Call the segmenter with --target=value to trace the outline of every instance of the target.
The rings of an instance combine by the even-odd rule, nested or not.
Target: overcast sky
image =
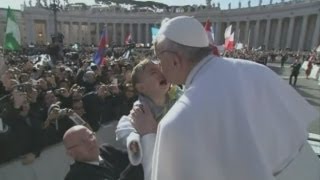
[[[155,0],[153,1],[160,2],[170,5],[182,5],[205,4],[207,0]],[[239,1],[241,1],[243,7],[246,7],[248,3],[248,0],[213,0],[211,1],[217,4],[218,2],[222,5],[220,7],[224,9],[228,7],[228,3],[231,2],[232,8],[234,8],[238,7],[238,5]],[[9,6],[13,9],[21,9],[21,5],[24,3],[24,0],[0,0],[0,7],[5,8]],[[94,0],[69,0],[70,3],[81,2],[88,4],[86,5],[90,5],[94,4]],[[251,0],[251,5],[254,6],[258,5],[259,1],[260,0]],[[263,4],[269,4],[271,0],[263,0]],[[273,0],[273,3],[279,2],[282,0]],[[29,4],[29,0],[25,0],[25,1],[27,5]],[[35,4],[36,0],[32,0],[32,3]],[[53,1],[51,0],[47,0],[47,2]],[[148,1],[146,0],[140,0],[143,1]],[[63,2],[63,0],[59,1]],[[284,1],[288,1],[290,0],[286,0]]]

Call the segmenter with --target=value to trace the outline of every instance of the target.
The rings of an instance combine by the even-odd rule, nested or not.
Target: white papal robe
[[[299,151],[306,142],[308,135],[307,128],[310,122],[314,120],[319,116],[318,112],[301,97],[298,93],[276,74],[265,66],[244,60],[208,56],[192,69],[187,78],[185,92],[160,122],[156,139],[152,168],[152,180],[274,180],[276,175],[282,172],[299,153]]]

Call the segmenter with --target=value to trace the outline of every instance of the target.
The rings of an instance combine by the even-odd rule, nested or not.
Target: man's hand
[[[35,154],[31,153],[27,153],[29,154],[24,155],[22,159],[22,163],[23,165],[27,165],[33,163],[36,157]]]
[[[21,106],[27,102],[27,93],[18,91],[19,90],[15,90],[11,93],[13,93],[14,107],[17,109],[21,107]]]
[[[156,133],[158,124],[154,118],[149,107],[145,105],[144,106],[140,105],[142,106],[134,106],[132,110],[130,111],[129,118],[130,116],[132,120],[131,122],[132,124],[140,135],[143,136],[147,134],[154,133]]]
[[[54,108],[49,114],[46,120],[43,125],[43,128],[47,128],[52,122],[58,118],[60,114],[59,113],[59,109],[55,108]]]

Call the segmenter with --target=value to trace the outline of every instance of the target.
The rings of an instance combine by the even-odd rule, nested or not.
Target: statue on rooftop
[[[228,4],[228,9],[231,9],[231,3]]]
[[[207,8],[211,8],[212,6],[211,5],[211,1],[213,0],[206,0],[206,4]]]
[[[241,1],[239,1],[238,6],[238,8],[241,8],[242,4],[241,6]]]
[[[37,0],[36,3],[36,5],[34,6],[38,7],[42,6],[40,0]]]
[[[251,7],[251,0],[249,0],[248,3],[248,7]]]
[[[263,1],[261,0],[259,0],[259,6],[261,6]]]

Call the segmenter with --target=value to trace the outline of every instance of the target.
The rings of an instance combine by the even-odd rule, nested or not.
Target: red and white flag
[[[211,45],[215,44],[214,43],[214,34],[211,28],[212,26],[212,24],[208,18],[205,25],[205,27],[204,27],[207,33],[208,38]]]
[[[231,36],[232,30],[232,25],[229,25],[226,29],[224,35],[225,39],[227,39]]]
[[[220,56],[218,49],[214,44],[214,34],[211,28],[212,26],[212,25],[209,19],[207,19],[205,26],[205,28],[204,26],[206,33],[207,31],[207,37],[208,35],[209,42],[212,48],[212,53],[217,56]]]
[[[125,40],[125,44],[127,45],[131,43],[132,42],[132,38],[131,33],[129,33]]]
[[[228,50],[233,50],[234,48],[234,33],[232,33],[229,37],[225,39],[225,49]]]

